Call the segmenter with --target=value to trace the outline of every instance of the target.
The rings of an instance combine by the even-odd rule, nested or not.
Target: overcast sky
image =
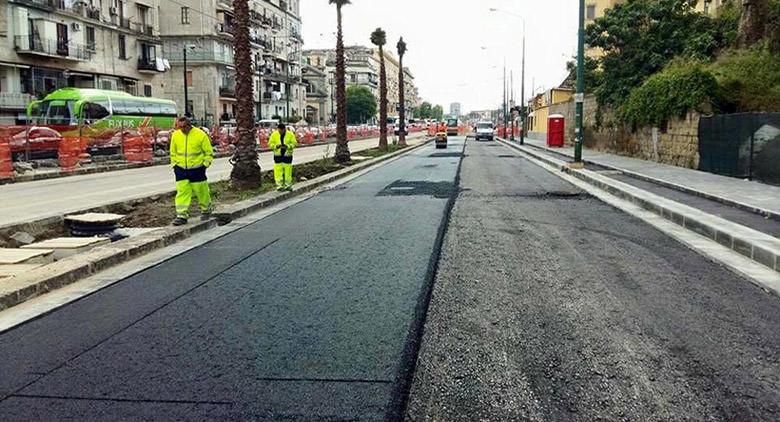
[[[345,44],[370,45],[370,33],[380,25],[388,34],[388,46],[394,50],[399,36],[403,35],[409,47],[404,63],[411,68],[423,99],[443,105],[446,112],[451,102],[461,102],[465,111],[498,107],[501,101],[503,60],[506,56],[507,68],[514,70],[516,99],[520,97],[520,79],[522,20],[504,13],[488,11],[492,7],[525,17],[527,25],[526,34],[526,97],[530,97],[532,82],[538,90],[555,86],[566,76],[565,64],[576,52],[577,1],[571,0],[385,0],[352,0],[352,4],[343,7]],[[330,6],[327,0],[300,0],[305,48],[335,48],[336,6]]]

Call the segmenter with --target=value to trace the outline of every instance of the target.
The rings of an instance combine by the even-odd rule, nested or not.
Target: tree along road
[[[780,420],[780,300],[718,265],[706,259],[644,223],[597,200],[496,143],[468,142],[461,172],[461,191],[452,211],[439,262],[407,413],[407,420],[583,420],[659,420]]]
[[[0,335],[0,420],[239,419],[381,419],[401,416],[404,393],[408,388],[422,316],[447,213],[455,194],[455,179],[463,145],[462,138],[443,154],[427,146],[385,166],[136,275],[42,317]]]
[[[19,183],[0,185],[0,223],[0,227],[34,221],[118,202],[171,192],[175,189],[173,174],[169,166],[151,166],[142,168]],[[326,144],[297,149],[295,155],[295,162],[300,164],[321,159],[327,154],[333,156],[336,144]],[[208,172],[209,180],[216,181],[228,179],[232,168],[227,158],[216,159]],[[374,139],[351,141],[349,145],[352,153],[376,147],[378,140]],[[272,169],[273,157],[271,152],[260,153],[260,164],[264,170]],[[409,139],[410,146],[424,141],[425,137],[413,137]]]

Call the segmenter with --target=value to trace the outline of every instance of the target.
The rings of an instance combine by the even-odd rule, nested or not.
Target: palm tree
[[[236,151],[232,161],[231,184],[238,189],[247,189],[259,187],[261,183],[261,169],[258,162],[257,145],[255,135],[253,93],[253,78],[250,41],[249,40],[249,13],[248,0],[234,0],[234,36],[233,40],[234,56],[234,62],[236,70],[236,91],[237,107],[236,118],[237,128]]]
[[[387,79],[384,52],[383,47],[386,43],[386,35],[385,31],[378,27],[371,35],[371,42],[379,48],[380,64],[380,131],[379,150],[387,150],[388,145],[387,140],[387,116],[388,112],[387,105],[387,96],[388,92],[387,87]]]
[[[329,0],[329,4],[335,4],[337,12],[337,35],[336,58],[336,90],[337,112],[337,143],[335,155],[336,162],[343,163],[350,161],[350,153],[347,141],[346,89],[345,74],[345,57],[342,27],[342,5],[350,4],[350,0]]]
[[[407,46],[402,37],[401,37],[397,44],[397,50],[399,57],[399,101],[400,105],[399,116],[399,146],[406,146],[406,129],[405,120],[406,116],[405,109],[405,90],[404,73],[403,58],[407,50]]]

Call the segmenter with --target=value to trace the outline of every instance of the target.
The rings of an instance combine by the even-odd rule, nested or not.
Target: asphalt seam
[[[221,405],[234,405],[234,402],[222,401],[179,400],[153,399],[129,399],[123,398],[101,397],[64,396],[50,395],[20,394],[13,394],[7,397],[9,398],[13,397],[22,398],[43,399],[62,400],[87,401],[115,402],[134,403],[151,403],[174,404],[198,404]]]
[[[454,206],[460,192],[460,181],[462,164],[465,159],[466,139],[464,139],[453,184],[453,189],[444,210],[434,246],[429,262],[424,285],[414,311],[414,316],[410,325],[401,359],[401,363],[394,386],[391,401],[385,416],[386,421],[402,421],[407,410],[411,389],[415,374],[427,316],[444,241]]]
[[[202,282],[197,284],[184,292],[165,302],[151,310],[137,319],[107,336],[93,345],[76,354],[58,365],[19,388],[0,398],[0,402],[5,401],[9,396],[16,395],[25,389],[31,386],[47,376],[60,369],[81,356],[91,351],[147,318],[163,308],[187,295],[213,280],[223,273],[249,259],[279,241],[282,238],[277,238],[249,255],[238,260]],[[143,270],[148,271],[149,269]]]

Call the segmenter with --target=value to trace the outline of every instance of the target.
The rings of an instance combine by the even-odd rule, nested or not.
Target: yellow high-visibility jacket
[[[202,130],[193,126],[186,136],[179,128],[171,135],[170,142],[170,158],[172,166],[178,166],[185,169],[201,167],[202,166],[209,167],[213,161],[213,150],[209,136]]]
[[[298,143],[295,134],[291,131],[286,131],[284,142],[282,145],[281,136],[278,130],[275,130],[271,135],[268,142],[268,146],[273,152],[275,156],[282,156],[282,146],[283,144],[286,148],[284,152],[284,156],[291,157],[293,154],[293,150],[297,147]]]

